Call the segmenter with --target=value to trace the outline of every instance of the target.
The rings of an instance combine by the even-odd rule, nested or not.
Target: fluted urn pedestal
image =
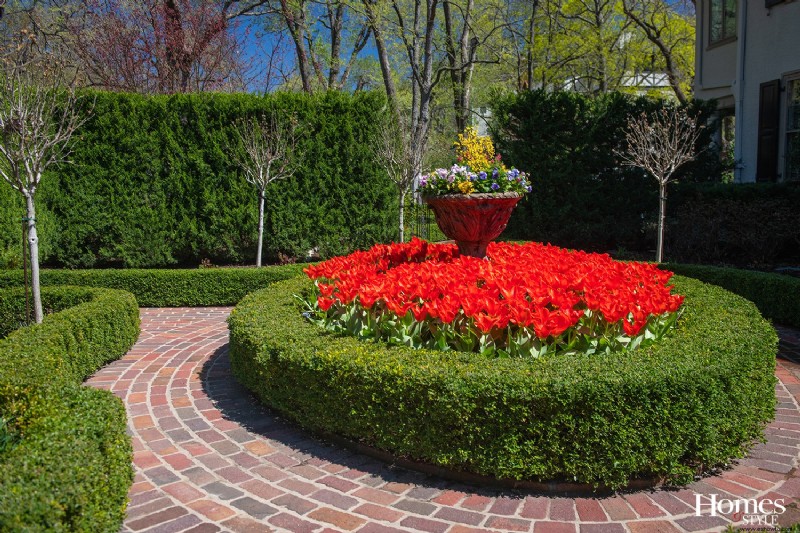
[[[499,194],[458,194],[423,197],[423,201],[427,203],[434,212],[437,225],[445,235],[457,243],[461,255],[485,258],[488,244],[499,236],[505,228],[514,208],[523,195],[516,193],[501,193]]]

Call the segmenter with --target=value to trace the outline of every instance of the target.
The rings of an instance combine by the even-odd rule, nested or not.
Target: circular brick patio
[[[799,523],[800,475],[797,468],[800,445],[800,363],[800,335],[797,331],[780,328],[783,358],[778,361],[776,395],[779,403],[775,421],[767,429],[768,440],[731,469],[678,490],[657,490],[595,498],[554,497],[514,491],[489,490],[460,485],[396,468],[319,441],[261,407],[231,378],[227,348],[227,308],[142,309],[142,332],[136,346],[122,359],[101,370],[87,382],[96,387],[109,389],[125,401],[132,436],[136,474],[123,531],[194,532],[231,531],[355,531],[366,532],[421,531],[440,533],[479,531],[523,531],[539,533],[721,531],[729,524],[741,526],[743,517],[730,515],[712,516],[707,506],[712,493],[719,500],[756,499],[783,500],[787,510],[776,517],[782,527]],[[699,517],[694,510],[699,495],[704,507]]]

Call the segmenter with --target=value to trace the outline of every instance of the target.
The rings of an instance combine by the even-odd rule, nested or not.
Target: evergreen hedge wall
[[[530,173],[534,191],[516,208],[504,238],[543,241],[566,247],[603,251],[622,247],[634,250],[646,250],[654,247],[654,229],[658,208],[658,188],[655,179],[637,169],[622,166],[613,149],[622,148],[628,118],[664,106],[663,102],[642,97],[636,98],[618,93],[590,96],[569,92],[530,91],[496,98],[493,110],[493,134],[504,161]],[[681,182],[708,181],[720,173],[718,153],[708,143],[716,125],[710,122],[699,145],[706,149],[696,161],[686,166],[677,177]],[[714,109],[714,103],[696,103],[691,106],[705,121]]]
[[[153,96],[97,92],[85,94],[87,121],[74,140],[72,163],[50,171],[43,180],[37,199],[43,258],[47,264],[74,268],[103,266],[146,267],[198,264],[205,259],[215,264],[254,262],[257,231],[257,195],[255,187],[247,183],[231,156],[238,146],[234,126],[239,117],[272,112],[283,118],[295,114],[301,126],[300,148],[305,155],[300,170],[292,178],[269,185],[265,229],[265,259],[276,259],[279,253],[299,258],[316,246],[324,257],[393,239],[397,207],[392,183],[370,158],[369,145],[386,101],[377,93],[351,95],[332,92],[313,96],[290,93],[264,96],[216,94]],[[5,184],[0,189],[0,266],[19,254],[22,204],[18,194]]]

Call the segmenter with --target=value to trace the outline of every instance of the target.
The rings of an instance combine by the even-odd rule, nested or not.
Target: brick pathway
[[[729,524],[742,525],[740,516],[695,516],[696,495],[718,494],[717,499],[783,499],[788,508],[778,519],[782,527],[799,523],[800,475],[797,468],[800,449],[800,364],[779,360],[777,395],[779,403],[776,419],[767,429],[768,443],[760,446],[732,469],[679,490],[646,491],[596,499],[545,496],[521,492],[477,489],[405,471],[318,441],[262,408],[231,378],[227,350],[227,308],[142,309],[142,333],[136,346],[121,360],[107,366],[88,381],[92,386],[110,389],[126,402],[137,470],[123,531],[194,532],[231,531],[346,531],[374,532],[411,531],[462,533],[473,531],[522,531],[542,533],[721,531]],[[781,329],[783,354],[800,362],[800,333]]]

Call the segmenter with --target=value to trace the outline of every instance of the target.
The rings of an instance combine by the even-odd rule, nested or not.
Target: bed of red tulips
[[[415,238],[409,243],[375,246],[371,249],[332,259],[304,269],[318,291],[309,303],[309,317],[330,330],[416,347],[479,352],[491,356],[538,356],[550,352],[593,353],[635,348],[660,339],[675,323],[684,297],[672,293],[668,283],[672,274],[647,263],[622,263],[606,255],[574,251],[537,243],[516,244],[494,243],[489,246],[487,260],[459,256],[456,245],[432,244]]]

